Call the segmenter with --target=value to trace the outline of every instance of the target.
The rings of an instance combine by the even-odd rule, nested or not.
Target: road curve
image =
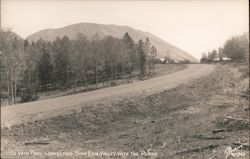
[[[93,102],[104,100],[112,99],[116,97],[135,95],[143,91],[147,92],[164,90],[168,89],[173,88],[180,84],[185,83],[191,80],[208,74],[213,71],[215,67],[214,65],[198,64],[190,64],[186,69],[179,71],[166,75],[130,84],[122,85],[113,87],[105,88],[93,91],[71,95],[54,98],[48,99],[32,102],[14,105],[15,106],[6,106],[1,108],[1,128],[5,127],[9,127],[13,125],[31,121],[44,119],[56,116],[62,113],[73,111],[74,109],[78,109],[88,103]]]

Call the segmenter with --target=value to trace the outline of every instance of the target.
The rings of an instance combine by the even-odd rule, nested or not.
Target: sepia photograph
[[[0,0],[0,97],[1,119],[1,154],[0,158],[5,159],[249,159],[250,142],[249,69],[249,0],[243,0],[58,0]]]

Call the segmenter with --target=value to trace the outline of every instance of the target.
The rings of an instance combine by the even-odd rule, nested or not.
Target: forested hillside
[[[145,32],[128,26],[110,25],[99,24],[89,23],[78,23],[80,24],[75,24],[67,26],[61,28],[49,29],[42,30],[35,33],[27,37],[28,42],[37,41],[41,38],[46,41],[50,41],[53,42],[58,37],[68,36],[70,40],[76,39],[78,35],[78,33],[85,35],[87,39],[91,40],[91,39],[95,34],[99,34],[99,35],[101,39],[107,36],[111,36],[117,38],[122,38],[125,33],[127,32],[135,42],[139,42],[137,41],[141,40],[145,41],[147,37],[148,38],[150,39],[151,44],[155,46],[157,48],[158,52],[157,58],[161,58],[168,57],[175,60],[181,61],[188,60],[192,62],[199,62],[193,56],[177,47],[171,44],[170,44],[156,36],[148,32]]]
[[[38,98],[37,93],[40,92],[57,89],[62,90],[69,88],[76,88],[83,85],[87,88],[91,84],[95,84],[98,89],[99,83],[108,83],[113,86],[115,79],[129,79],[136,70],[142,76],[154,73],[154,65],[157,52],[157,48],[150,43],[150,39],[147,38],[145,42],[141,40],[136,44],[127,32],[121,39],[108,36],[101,38],[97,33],[90,39],[86,37],[82,34],[78,34],[74,40],[70,40],[67,36],[55,38],[57,39],[52,42],[39,39],[38,41],[29,43],[27,40],[23,40],[17,35],[9,31],[1,31],[0,41],[1,55],[0,61],[1,67],[1,85],[2,97],[0,98],[7,100],[10,105],[19,102],[25,102],[35,100]]]

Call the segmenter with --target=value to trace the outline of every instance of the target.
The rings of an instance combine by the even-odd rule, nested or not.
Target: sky
[[[195,57],[199,59],[202,52],[207,52],[222,46],[226,40],[233,36],[242,34],[244,32],[248,32],[249,25],[248,8],[248,0],[190,0],[186,1],[182,0],[172,1],[174,0],[158,1],[144,1],[140,0],[136,1],[126,0],[128,1],[116,0],[111,1],[83,0],[2,0],[1,9],[1,27],[10,29],[24,38],[35,32],[45,29],[63,27],[72,24],[84,22],[93,23],[108,24],[123,25],[132,27],[144,31],[150,32],[164,40],[186,51]]]

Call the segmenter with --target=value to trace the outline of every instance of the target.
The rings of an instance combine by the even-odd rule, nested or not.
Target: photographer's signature
[[[241,145],[239,146],[234,148],[230,147],[227,147],[224,152],[226,154],[225,158],[227,159],[229,156],[236,157],[234,158],[242,157],[246,156],[245,152],[236,151],[239,150],[241,148],[243,148],[243,145]]]

